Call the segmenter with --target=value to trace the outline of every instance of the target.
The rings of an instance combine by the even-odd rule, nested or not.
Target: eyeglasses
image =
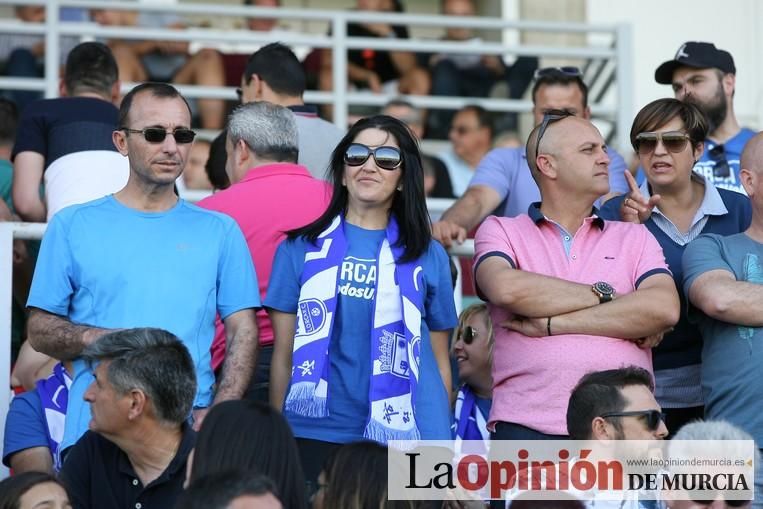
[[[477,130],[481,127],[479,126],[474,127],[460,126],[453,126],[449,129],[456,134],[462,136],[470,133]]]
[[[661,141],[665,149],[673,153],[678,153],[683,151],[690,140],[690,136],[686,133],[678,131],[673,131],[664,133],[654,132],[642,132],[637,135],[635,141],[635,148],[640,155],[645,155],[650,154],[656,150],[657,144]]]
[[[642,417],[646,417],[646,424],[649,431],[656,431],[659,427],[660,423],[664,421],[664,416],[659,410],[653,409],[648,410],[631,411],[615,412],[610,412],[599,415],[603,418],[618,417],[625,417],[629,416]]]
[[[709,156],[714,163],[713,172],[714,177],[719,178],[728,178],[731,172],[729,164],[726,158],[725,148],[723,144],[718,144],[708,151]]]
[[[146,141],[150,143],[159,143],[163,142],[168,134],[172,134],[176,142],[180,144],[186,144],[190,143],[194,140],[196,133],[190,129],[184,128],[178,128],[173,131],[168,131],[162,128],[153,127],[142,129],[132,129],[125,127],[119,129],[129,133],[142,134]]]
[[[723,500],[725,505],[731,507],[743,507],[750,504],[750,500],[728,500],[724,495]],[[711,500],[696,500],[692,499],[692,503],[693,502],[700,505],[709,506],[715,501],[715,499]]]
[[[237,87],[235,90],[235,92],[237,96],[239,102],[242,102],[243,100],[243,91],[241,87]]]
[[[578,67],[572,66],[564,66],[560,67],[548,67],[539,69],[535,71],[534,76],[535,81],[540,78],[562,74],[563,75],[571,77],[582,77],[582,72]]]
[[[539,129],[536,141],[535,154],[535,160],[538,159],[540,143],[550,123],[572,116],[567,110],[555,110],[550,110],[544,114],[540,129]]]
[[[350,166],[362,166],[372,155],[377,166],[386,170],[396,170],[402,163],[402,157],[400,151],[396,147],[388,146],[382,146],[372,149],[364,144],[353,143],[346,150],[344,156],[344,163]]]
[[[459,337],[464,343],[464,344],[468,345],[472,344],[475,339],[479,334],[478,330],[471,326],[465,326],[460,332]]]

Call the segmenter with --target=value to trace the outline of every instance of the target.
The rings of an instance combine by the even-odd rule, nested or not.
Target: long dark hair
[[[317,220],[305,226],[287,232],[290,239],[302,236],[314,243],[337,215],[346,213],[349,198],[347,188],[341,184],[345,171],[344,155],[347,148],[362,131],[375,128],[387,132],[398,142],[402,158],[402,190],[395,193],[390,211],[397,221],[399,228],[399,239],[395,246],[404,248],[403,255],[399,261],[411,261],[421,256],[427,248],[431,240],[431,226],[425,198],[421,157],[416,137],[404,123],[392,117],[384,115],[377,115],[360,120],[351,127],[333,151],[328,171],[329,180],[333,183],[333,194],[327,209]]]
[[[28,491],[37,485],[50,482],[61,486],[66,493],[65,488],[57,478],[48,473],[28,471],[5,479],[0,484],[0,509],[19,509],[21,497]]]
[[[305,483],[295,439],[287,422],[281,414],[265,403],[246,400],[231,400],[214,405],[204,420],[197,437],[190,479],[191,484],[203,476],[233,469],[258,472],[271,478],[277,487],[284,509],[304,509],[306,505]]]

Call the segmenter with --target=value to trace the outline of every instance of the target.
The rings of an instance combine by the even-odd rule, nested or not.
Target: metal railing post
[[[622,151],[628,151],[630,146],[629,133],[634,113],[633,108],[634,81],[633,64],[633,40],[632,29],[629,24],[619,24],[616,28],[616,38],[615,42],[616,56],[616,71],[617,99],[616,118],[618,149]]]
[[[46,4],[46,19],[45,23],[46,27],[45,46],[45,98],[54,98],[58,96],[58,86],[60,51],[61,44],[59,28],[60,9],[59,0],[48,0]]]
[[[13,244],[14,234],[13,223],[0,222],[0,381],[3,381],[0,385],[0,440],[4,439],[5,422],[10,402],[11,394],[10,385],[4,385],[5,380],[10,382],[11,364],[11,343],[12,327],[11,323],[12,305]],[[0,479],[7,477],[9,473],[7,468],[0,464]]]
[[[346,100],[348,81],[347,68],[347,18],[343,16],[338,16],[332,20],[332,82],[334,99],[333,104],[333,121],[340,129],[345,130],[347,126],[348,110],[348,106]]]

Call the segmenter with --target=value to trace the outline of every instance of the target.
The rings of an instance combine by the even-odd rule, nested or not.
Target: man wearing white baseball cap
[[[710,127],[708,137],[705,141],[705,149],[700,159],[695,164],[694,171],[703,175],[716,186],[744,193],[739,176],[739,159],[747,141],[755,135],[754,131],[740,126],[734,113],[733,102],[736,80],[736,69],[733,58],[729,52],[717,48],[713,43],[689,41],[681,45],[675,55],[674,59],[664,62],[655,71],[656,83],[672,85],[676,99],[694,103],[708,116]]]

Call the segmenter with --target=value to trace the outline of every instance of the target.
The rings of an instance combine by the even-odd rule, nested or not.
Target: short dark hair
[[[165,330],[154,328],[135,328],[114,331],[103,336],[86,347],[82,354],[83,359],[92,366],[96,362],[106,360],[110,361],[107,374],[110,383],[118,394],[122,395],[136,388],[142,390],[151,401],[158,420],[171,424],[182,424],[190,414],[197,388],[195,368],[193,361],[187,349],[176,336]]]
[[[214,405],[205,418],[197,437],[193,462],[190,478],[191,482],[213,473],[234,469],[259,472],[268,476],[275,482],[285,509],[300,508],[306,506],[303,474],[295,439],[287,421],[279,412],[265,403],[248,400],[230,400]]]
[[[0,98],[0,146],[11,146],[15,141],[18,119],[18,110],[14,102],[5,98]]]
[[[113,86],[118,80],[118,69],[116,61],[109,47],[99,42],[84,42],[74,47],[69,54],[66,61],[64,75],[64,84],[69,95],[85,92],[94,92],[100,95],[109,96]]]
[[[226,146],[227,130],[223,130],[211,143],[209,156],[205,165],[205,170],[210,182],[215,190],[227,189],[232,184],[226,170],[227,156]]]
[[[304,69],[293,51],[284,44],[276,42],[264,46],[251,55],[246,65],[244,73],[244,80],[246,84],[250,84],[252,75],[256,75],[266,82],[275,93],[293,97],[302,96],[306,87],[306,79]]]
[[[568,433],[571,439],[578,440],[585,440],[591,437],[591,424],[593,419],[605,413],[622,411],[627,403],[621,391],[624,387],[638,385],[647,387],[651,391],[655,390],[652,375],[646,370],[635,365],[621,368],[588,373],[582,377],[570,395],[566,418]],[[615,419],[612,424],[619,429],[619,422]]]
[[[707,136],[709,128],[709,122],[705,113],[693,103],[681,101],[674,98],[662,98],[651,102],[642,108],[634,119],[630,133],[630,140],[633,147],[637,152],[637,145],[636,138],[638,134],[655,130],[663,126],[675,118],[680,118],[694,146],[703,143]]]
[[[551,86],[556,85],[563,86],[576,85],[580,90],[583,96],[583,106],[585,109],[588,105],[588,87],[583,80],[581,76],[567,74],[561,71],[555,72],[551,71],[543,74],[536,79],[533,85],[532,92],[532,98],[533,104],[535,104],[537,91],[542,86]]]
[[[39,484],[48,483],[54,483],[60,486],[66,491],[65,486],[54,476],[48,473],[28,471],[23,473],[17,474],[0,481],[0,509],[19,509],[22,496],[28,491]]]
[[[129,113],[133,103],[135,96],[143,92],[148,92],[154,97],[168,99],[178,98],[182,99],[188,109],[190,115],[192,118],[192,112],[189,104],[176,88],[171,85],[166,83],[150,82],[146,82],[136,86],[124,96],[120,105],[118,120],[118,127],[128,127]]]
[[[350,128],[333,151],[329,165],[327,180],[333,184],[332,196],[325,213],[309,225],[287,232],[290,239],[302,236],[314,244],[318,237],[331,223],[335,217],[346,212],[349,200],[348,188],[342,184],[345,171],[344,154],[347,149],[361,132],[368,129],[378,129],[388,134],[397,141],[402,157],[402,189],[396,193],[393,199],[390,212],[396,219],[399,227],[399,239],[397,245],[403,248],[403,254],[398,262],[405,262],[417,259],[427,250],[431,240],[431,225],[424,192],[422,161],[417,138],[406,124],[399,120],[386,115],[377,115],[361,119]]]
[[[479,105],[466,105],[458,110],[456,114],[463,112],[473,112],[477,118],[478,126],[489,130],[491,139],[494,133],[494,120],[491,112]]]
[[[178,509],[227,509],[232,501],[238,497],[248,495],[252,496],[271,494],[279,499],[274,483],[268,477],[252,472],[247,472],[236,470],[231,470],[210,474],[195,480],[188,487],[179,497],[175,506]]]

